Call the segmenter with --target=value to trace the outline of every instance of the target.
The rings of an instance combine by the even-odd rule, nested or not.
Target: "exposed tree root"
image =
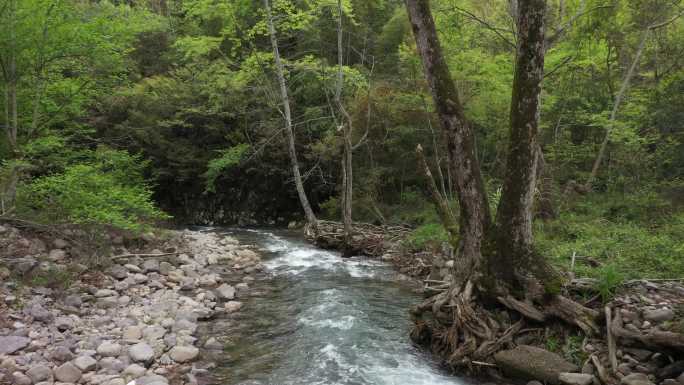
[[[495,302],[478,296],[475,285],[469,280],[462,288],[454,284],[450,290],[431,297],[413,309],[412,313],[415,324],[411,337],[418,344],[429,347],[432,352],[442,357],[450,366],[471,371],[476,371],[493,363],[493,355],[501,350],[512,347],[515,337],[521,333],[528,322],[544,322],[556,318],[582,329],[588,334],[598,333],[599,329],[596,320],[598,313],[562,296],[558,295],[541,298],[520,300],[510,294],[498,295]]]

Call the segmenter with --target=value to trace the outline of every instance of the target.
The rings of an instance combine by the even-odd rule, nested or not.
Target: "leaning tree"
[[[453,278],[449,289],[427,300],[413,310],[416,324],[412,337],[419,342],[431,345],[436,352],[445,355],[451,365],[471,367],[474,361],[487,361],[521,330],[526,319],[542,322],[552,317],[559,318],[590,333],[597,332],[596,313],[562,296],[560,276],[533,247],[532,210],[539,156],[537,143],[546,38],[544,21],[546,8],[545,0],[518,0],[516,14],[518,39],[510,114],[510,138],[503,190],[495,218],[491,215],[476,150],[474,133],[465,113],[440,45],[428,0],[406,0],[409,18],[424,70],[445,138],[450,170],[460,209],[458,221],[450,217],[450,210],[445,210],[444,198],[432,187],[431,191],[441,217],[450,233],[456,254]],[[501,306],[522,315],[516,323],[508,324],[498,321],[494,314]],[[430,170],[423,164],[427,177]]]

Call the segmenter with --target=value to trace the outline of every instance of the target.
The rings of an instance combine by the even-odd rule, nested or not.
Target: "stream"
[[[342,259],[338,253],[318,249],[306,243],[296,233],[284,231],[246,230],[216,230],[234,237],[244,244],[253,244],[261,249],[265,270],[250,286],[250,298],[240,298],[244,305],[239,313],[207,323],[205,332],[225,343],[225,349],[211,354],[209,359],[217,365],[211,370],[217,383],[224,385],[342,384],[346,385],[369,384],[423,385],[432,384],[467,384],[466,380],[447,375],[430,357],[413,346],[408,337],[410,326],[408,308],[421,300],[421,296],[413,292],[410,284],[396,280],[397,274],[389,264],[365,258]]]

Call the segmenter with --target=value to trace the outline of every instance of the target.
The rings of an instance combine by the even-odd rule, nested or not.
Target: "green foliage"
[[[437,250],[441,249],[442,244],[449,241],[448,234],[441,224],[435,223],[430,223],[419,226],[415,229],[406,240],[406,246],[413,250]]]
[[[604,303],[607,303],[613,296],[620,285],[624,282],[624,278],[616,266],[609,264],[601,267],[598,271],[598,289]]]
[[[248,144],[240,144],[229,149],[219,151],[220,156],[209,161],[206,172],[204,176],[206,179],[206,192],[215,192],[215,184],[216,180],[224,170],[228,169],[238,164],[250,147]]]
[[[73,223],[87,225],[105,225],[132,231],[141,231],[155,221],[168,218],[165,214],[158,210],[152,200],[152,193],[148,186],[143,183],[142,171],[145,164],[139,157],[131,156],[124,152],[105,149],[101,149],[95,153],[92,163],[75,164],[65,167],[64,172],[36,178],[18,189],[18,210],[20,214],[55,223]]]

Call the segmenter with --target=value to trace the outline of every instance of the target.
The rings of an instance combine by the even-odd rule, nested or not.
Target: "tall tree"
[[[343,13],[342,0],[337,0],[337,54],[338,67],[335,94],[335,99],[341,118],[340,125],[343,136],[342,178],[342,212],[344,228],[344,254],[347,255],[351,253],[352,221],[353,184],[352,139],[352,119],[345,107],[342,98],[342,94],[344,82],[343,57]]]
[[[281,99],[283,107],[283,113],[285,124],[285,132],[288,144],[288,152],[294,179],[300,202],[308,224],[316,230],[317,224],[317,219],[312,209],[305,191],[300,171],[296,152],[291,110],[284,68],[279,52],[277,36],[270,5],[269,0],[264,0],[264,5],[270,38],[272,46],[275,63],[276,74],[278,81]]]
[[[518,39],[510,115],[510,140],[503,192],[497,213],[496,225],[492,224],[478,160],[475,152],[473,132],[464,114],[457,91],[442,53],[428,0],[406,0],[409,18],[428,82],[447,142],[448,156],[461,209],[457,264],[450,289],[428,300],[418,307],[416,316],[427,310],[436,313],[437,325],[433,322],[431,327],[438,329],[437,334],[448,333],[451,337],[445,342],[443,338],[432,338],[424,320],[419,321],[413,335],[420,341],[432,343],[434,348],[448,353],[450,364],[470,366],[472,360],[488,360],[516,329],[501,329],[487,306],[494,301],[537,321],[542,321],[551,316],[559,317],[590,332],[596,330],[595,313],[558,295],[556,273],[532,247],[532,206],[537,175],[538,149],[537,141],[541,90],[544,64],[544,20],[546,8],[545,0],[520,0],[515,3]],[[525,299],[515,298],[519,292],[524,292]]]

